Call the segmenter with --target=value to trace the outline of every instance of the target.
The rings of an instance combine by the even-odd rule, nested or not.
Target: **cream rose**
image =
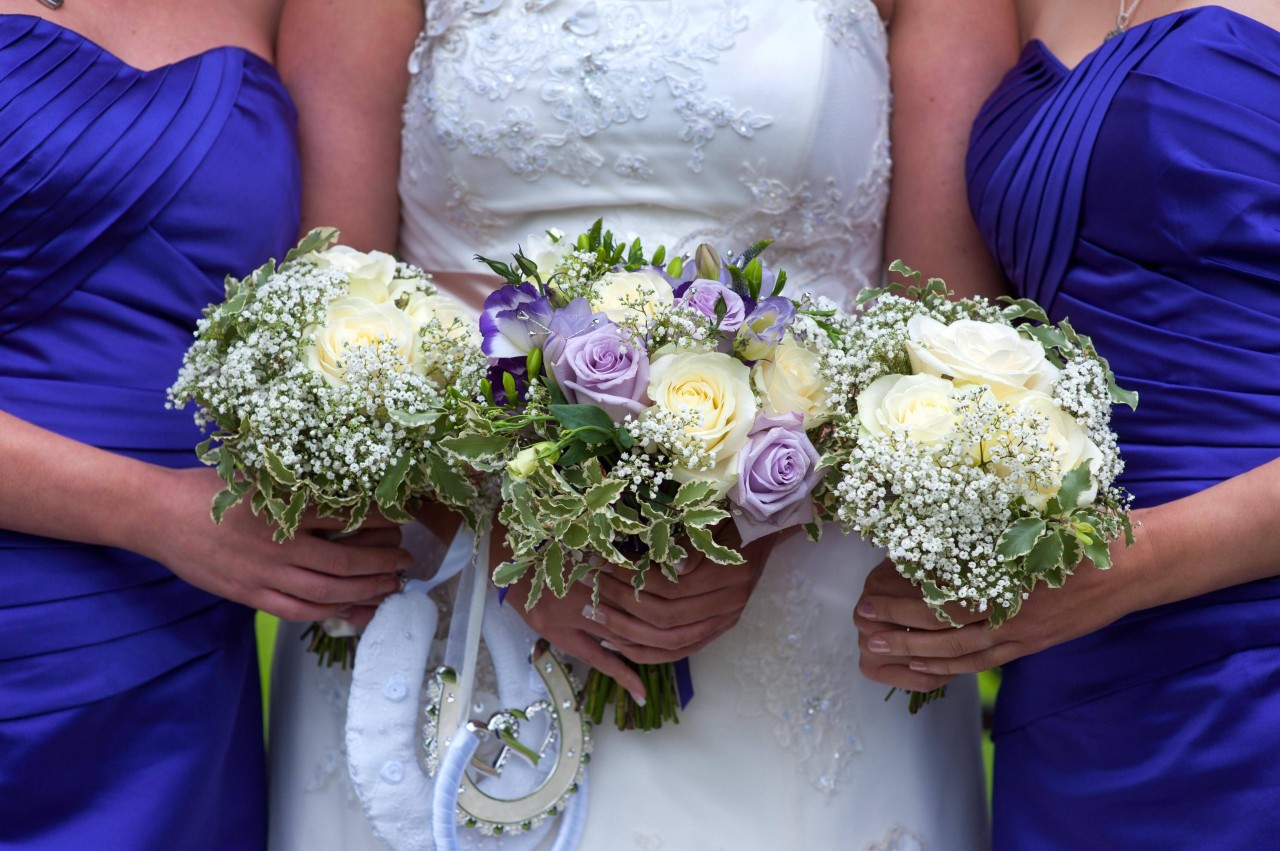
[[[753,383],[765,401],[765,411],[774,417],[793,412],[801,413],[804,417],[803,428],[808,430],[824,423],[830,418],[829,392],[826,384],[818,373],[819,355],[800,344],[789,335],[775,349],[771,356],[757,362],[752,371]]]
[[[430,295],[419,290],[411,293],[403,310],[417,327],[422,327],[437,319],[445,331],[448,339],[459,341],[469,341],[478,347],[481,342],[481,335],[471,314],[462,303],[450,296],[440,294]]]
[[[657,357],[651,364],[648,395],[656,407],[677,412],[688,408],[697,413],[698,420],[685,432],[707,451],[716,453],[716,467],[708,471],[675,470],[677,481],[704,480],[716,481],[721,486],[720,493],[726,493],[736,478],[734,463],[737,454],[744,444],[759,411],[750,382],[750,371],[745,364],[726,354],[715,352],[708,353],[674,352]]]
[[[347,296],[336,300],[329,305],[324,323],[315,328],[312,345],[308,353],[308,365],[323,376],[334,387],[346,386],[345,369],[346,352],[350,349],[373,346],[388,347],[402,356],[409,367],[416,368],[418,344],[417,329],[407,315],[388,302],[377,304],[360,297]]]
[[[858,417],[863,430],[872,435],[893,435],[911,438],[922,444],[929,445],[940,443],[952,430],[957,419],[952,395],[954,388],[951,382],[933,375],[920,374],[911,376],[891,375],[882,377],[873,382],[856,398]]]
[[[632,317],[651,319],[660,311],[674,305],[673,287],[660,275],[651,269],[642,269],[634,272],[613,272],[605,274],[596,285],[596,293],[590,304],[595,311],[605,313],[612,322],[621,323]]]
[[[396,259],[388,254],[377,251],[364,253],[346,246],[335,246],[317,255],[324,264],[337,268],[345,272],[348,278],[350,295],[378,304],[391,300],[391,290],[397,267]]]
[[[419,289],[410,294],[403,310],[415,328],[416,349],[413,362],[416,371],[425,376],[441,381],[439,351],[431,344],[424,345],[417,331],[435,320],[439,321],[448,340],[470,344],[479,349],[482,339],[479,330],[464,305],[452,297],[441,294],[429,295]]]
[[[907,344],[912,366],[916,372],[951,378],[963,382],[988,385],[999,400],[1023,390],[1051,391],[1059,370],[1049,363],[1040,344],[1024,338],[1012,327],[963,319],[946,326],[930,317],[917,315],[908,321],[909,340]]]
[[[1101,457],[1101,452],[1074,418],[1059,407],[1049,395],[1036,391],[1023,391],[1007,398],[1005,402],[1016,410],[1039,415],[1048,420],[1048,429],[1044,436],[1052,449],[1058,464],[1058,471],[1050,488],[1030,490],[1025,495],[1028,502],[1038,509],[1043,509],[1050,498],[1057,494],[1063,476],[1083,463],[1088,462],[1092,473],[1096,474],[1096,469]],[[1078,505],[1084,506],[1092,504],[1097,495],[1096,477],[1091,477],[1090,487],[1080,496]],[[1074,506],[1063,506],[1069,509]]]

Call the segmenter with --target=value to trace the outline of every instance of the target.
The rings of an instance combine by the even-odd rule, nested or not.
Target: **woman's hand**
[[[562,599],[545,592],[531,611],[524,608],[530,588],[528,580],[513,585],[507,599],[534,630],[560,648],[616,680],[642,705],[645,692],[639,676],[620,656],[641,664],[655,664],[677,660],[698,652],[737,623],[761,575],[769,554],[781,536],[773,535],[740,548],[747,562],[741,565],[718,565],[693,551],[676,583],[669,580],[658,570],[652,570],[638,599],[631,585],[628,569],[605,565],[599,574],[600,604],[593,608],[590,581],[574,585]]]
[[[1143,566],[1150,563],[1150,547],[1144,535],[1129,549],[1120,541],[1112,545],[1113,567],[1099,571],[1087,559],[1078,565],[1063,587],[1054,589],[1041,584],[1023,603],[1019,614],[992,630],[985,615],[952,608],[947,611],[962,628],[955,628],[939,621],[923,600],[920,591],[899,575],[891,561],[883,561],[868,577],[853,617],[859,632],[862,672],[873,680],[904,689],[925,692],[939,687],[959,674],[984,671],[1102,628],[1128,613],[1159,603],[1148,595]]]
[[[378,603],[399,588],[398,571],[409,568],[410,554],[399,548],[400,532],[396,525],[374,513],[356,534],[332,541],[328,538],[346,525],[338,518],[319,518],[309,511],[292,539],[277,544],[272,538],[273,528],[263,517],[253,515],[245,501],[226,512],[220,525],[210,519],[210,504],[223,483],[212,469],[173,470],[158,478],[159,492],[153,496],[160,510],[146,527],[138,531],[131,549],[158,561],[191,584],[209,592],[293,621],[317,621],[336,616],[362,627],[367,623]]]

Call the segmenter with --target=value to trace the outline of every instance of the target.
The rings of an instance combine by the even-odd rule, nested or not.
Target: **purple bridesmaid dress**
[[[196,465],[193,447],[201,438],[187,412],[165,410],[165,388],[172,382],[203,307],[221,298],[224,275],[241,274],[286,250],[297,234],[299,186],[293,108],[272,66],[241,48],[218,48],[152,71],[137,70],[76,33],[26,15],[0,15],[0,409],[36,425],[103,449],[173,468]],[[265,800],[262,725],[251,610],[199,591],[157,564],[131,553],[0,530],[0,848],[30,851],[251,851],[265,845]]]
[[[977,222],[1015,288],[1093,337],[1124,386],[1141,392],[1139,410],[1119,409],[1114,422],[1128,466],[1122,481],[1143,508],[1192,494],[1280,457],[1280,32],[1235,12],[1212,5],[1157,18],[1106,43],[1071,70],[1038,42],[1031,42],[976,121],[969,159],[970,195]],[[1280,847],[1280,580],[1264,580],[1132,615],[1093,634],[1007,665],[996,719],[995,847],[1004,851],[1055,849],[1258,849]]]

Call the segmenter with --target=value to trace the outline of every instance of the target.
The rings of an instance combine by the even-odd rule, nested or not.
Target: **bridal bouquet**
[[[512,557],[495,569],[494,583],[505,587],[530,573],[532,606],[546,589],[559,596],[606,562],[626,569],[638,594],[655,567],[675,582],[679,564],[693,548],[721,565],[741,564],[744,559],[728,537],[730,523],[742,544],[790,526],[807,525],[816,535],[815,498],[826,487],[820,458],[837,447],[829,423],[840,411],[852,412],[852,399],[832,394],[823,359],[837,337],[834,306],[807,297],[799,302],[782,295],[787,275],[769,270],[758,258],[767,241],[727,261],[705,244],[690,258],[666,259],[664,248],[647,255],[640,242],[620,243],[598,223],[574,240],[553,232],[509,263],[484,260],[506,282],[488,298],[479,324],[490,369],[482,388],[489,404],[474,407],[460,437],[445,443],[484,469],[503,471],[501,518]],[[649,730],[677,717],[676,674],[672,666],[639,666],[651,698],[640,708],[611,680],[594,673],[587,686],[585,709],[599,723],[607,704],[616,700],[616,723]]]
[[[916,286],[896,284],[860,294],[860,304],[875,303],[845,325],[845,339],[853,343],[838,391],[856,396],[857,415],[846,440],[852,451],[832,461],[834,512],[848,529],[855,529],[888,552],[901,574],[921,587],[925,599],[942,621],[953,623],[943,606],[952,602],[972,611],[989,612],[992,628],[1015,615],[1030,590],[1041,581],[1058,588],[1083,556],[1104,569],[1110,566],[1109,544],[1122,534],[1132,543],[1127,494],[1113,484],[1123,466],[1109,422],[1112,404],[1137,405],[1137,395],[1118,388],[1105,358],[1064,320],[1055,326],[1032,301],[1007,299],[1003,309],[981,299],[950,300],[944,282],[934,279],[920,287],[920,275],[897,263],[890,269],[912,279]],[[912,711],[937,694],[912,694]]]
[[[477,387],[486,370],[478,336],[458,303],[439,293],[422,271],[379,252],[364,254],[336,244],[336,230],[312,231],[278,266],[272,260],[242,280],[227,278],[225,302],[207,308],[169,396],[171,407],[197,402],[196,421],[212,434],[196,448],[203,462],[214,466],[226,484],[211,507],[215,521],[248,495],[254,513],[265,513],[276,526],[277,541],[291,537],[308,507],[325,516],[342,516],[353,531],[374,507],[391,521],[408,522],[413,501],[428,498],[452,506],[475,526],[476,491],[465,464],[439,447],[465,399],[457,387]],[[349,662],[354,641],[313,627],[313,648],[329,661]]]

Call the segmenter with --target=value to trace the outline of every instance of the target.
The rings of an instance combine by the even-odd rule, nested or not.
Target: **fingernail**
[[[401,571],[406,571],[413,565],[413,557],[407,552],[402,551],[401,555],[397,559],[397,569]]]
[[[582,614],[584,618],[588,619],[600,624],[605,624],[607,620],[605,613],[596,607],[589,605],[583,606]]]
[[[686,557],[679,560],[674,566],[675,573],[678,575],[682,575],[688,568],[688,558]]]
[[[930,672],[929,666],[925,661],[914,659],[909,662],[909,668],[914,671],[927,673]]]
[[[638,694],[637,692],[629,690],[629,693],[635,703],[640,707],[644,707],[647,703],[646,699],[642,694]]]
[[[868,640],[868,648],[871,652],[879,654],[886,654],[890,653],[891,649],[889,642],[881,637],[873,637]]]
[[[602,569],[606,566],[606,562],[598,555],[593,553],[586,558],[587,563],[592,567],[596,569]]]
[[[867,619],[872,620],[876,620],[876,614],[874,606],[867,601],[863,601],[858,604],[856,610],[859,615]]]
[[[614,644],[608,641],[601,641],[600,646],[608,651],[617,653],[620,652],[620,648]]]

